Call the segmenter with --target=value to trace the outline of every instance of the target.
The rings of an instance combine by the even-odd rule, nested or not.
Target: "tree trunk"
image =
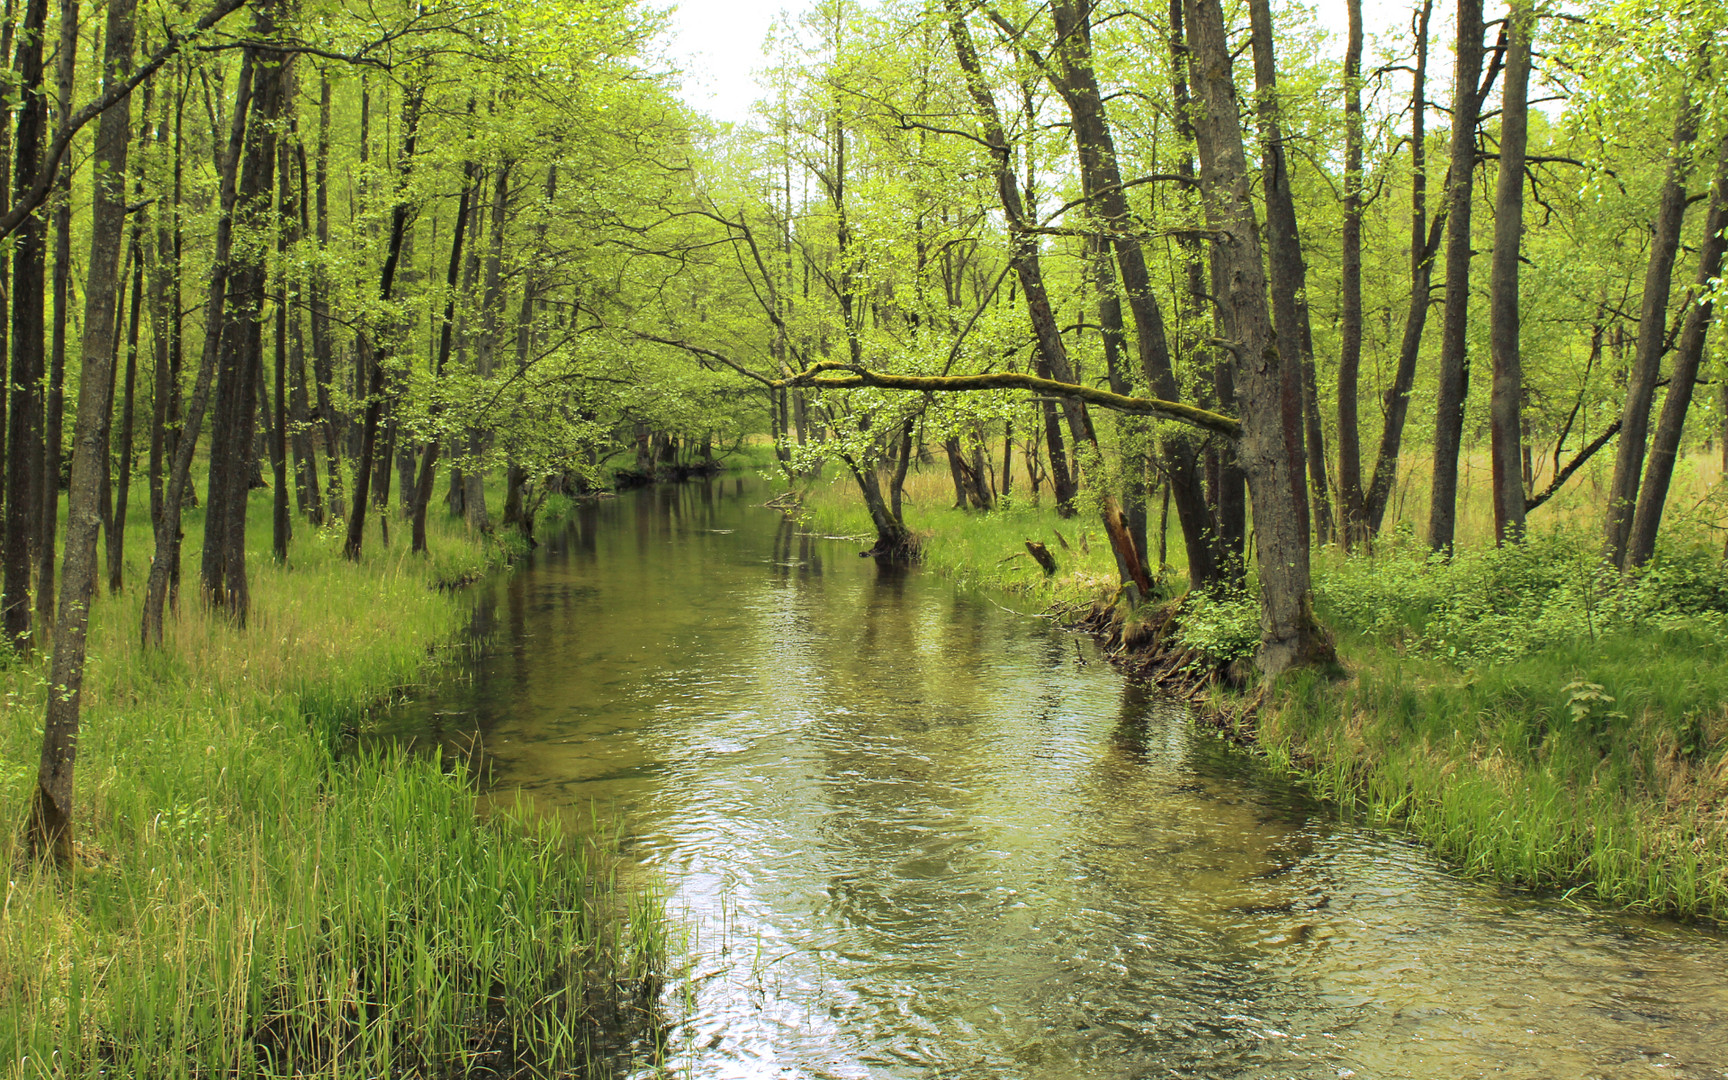
[[[322,258],[329,245],[328,176],[331,87],[327,76],[320,73],[319,125],[315,161],[314,191],[316,240],[320,258],[314,262],[309,285],[309,319],[312,341],[313,374],[318,413],[321,420],[325,450],[329,514],[340,518],[343,494],[342,486],[341,449],[345,423],[333,406],[330,394],[334,372],[333,340],[330,328],[328,290]],[[303,212],[305,200],[306,163],[302,152],[300,163]]]
[[[63,864],[70,863],[73,852],[73,797],[89,609],[94,593],[100,513],[100,475],[107,458],[114,348],[116,277],[124,227],[126,159],[130,132],[130,109],[124,99],[101,117],[98,132],[90,262],[88,266],[81,377],[61,595],[55,626],[50,692],[47,698],[41,759],[27,827],[27,845],[37,857],[50,855]],[[105,39],[105,85],[129,74],[133,40],[133,0],[110,0]]]
[[[435,382],[442,377],[452,349],[455,317],[456,286],[461,269],[464,244],[474,195],[483,178],[481,172],[472,161],[464,166],[464,183],[459,197],[446,276],[447,299],[440,324],[438,350],[432,374]],[[443,440],[435,429],[423,450],[411,505],[412,525],[412,552],[426,553],[426,518],[434,487],[437,461]],[[440,411],[434,401],[432,415],[435,419]]]
[[[1032,325],[1038,356],[1052,378],[1072,384],[1076,379],[1043,279],[1037,236],[1030,229],[1004,129],[958,0],[945,0],[950,34],[993,160],[998,197],[1008,223],[1010,255]],[[1134,548],[1115,494],[1106,488],[1100,488],[1101,515],[1124,581],[1137,586],[1142,596],[1150,595],[1152,587],[1142,559]],[[1088,444],[1097,451],[1097,440],[1083,403],[1066,397],[1061,404],[1074,445]]]
[[[1519,268],[1523,223],[1523,194],[1527,138],[1527,96],[1531,59],[1531,42],[1536,16],[1530,0],[1513,0],[1508,17],[1508,42],[1504,74],[1500,156],[1495,205],[1495,233],[1490,282],[1490,338],[1493,372],[1490,410],[1493,500],[1496,543],[1521,542],[1525,527],[1522,418],[1523,389],[1520,344]]]
[[[1066,0],[1051,5],[1060,44],[1061,78],[1053,80],[1068,106],[1085,190],[1098,217],[1109,227],[1122,289],[1134,325],[1140,367],[1154,394],[1164,400],[1180,400],[1165,324],[1151,281],[1141,242],[1135,234],[1107,112],[1097,81],[1090,45],[1090,4],[1084,0]],[[1197,462],[1197,447],[1190,433],[1171,433],[1160,439],[1160,456],[1174,484],[1174,498],[1183,529],[1193,583],[1203,586],[1218,580],[1219,563]],[[1144,534],[1144,480],[1140,480],[1140,495],[1128,495],[1130,506],[1138,506],[1139,536]],[[1107,267],[1100,267],[1100,289],[1104,290]],[[1142,463],[1131,471],[1143,476]],[[1115,321],[1121,325],[1119,306]]]
[[[172,203],[163,213],[158,205],[155,263],[151,270],[151,306],[153,361],[153,391],[150,460],[151,529],[162,520],[167,476],[177,449],[173,425],[178,421],[179,383],[183,347],[180,255],[182,243],[181,214],[184,93],[183,73],[177,65],[173,102],[164,94],[164,112],[154,136],[159,147],[166,147],[169,141],[169,111],[174,115]]]
[[[1627,566],[1642,566],[1652,557],[1671,479],[1713,315],[1713,285],[1722,273],[1728,229],[1728,135],[1721,142],[1700,251],[1696,282],[1682,305],[1686,313],[1670,375],[1670,382],[1650,448],[1645,477],[1640,488],[1629,541]]]
[[[113,513],[108,526],[108,586],[111,593],[118,593],[123,586],[124,544],[132,473],[136,382],[141,313],[144,297],[142,221],[133,224],[130,241],[132,267],[131,308],[127,316],[126,355],[117,482]],[[141,172],[134,190],[142,186]]]
[[[163,640],[163,617],[171,579],[178,576],[181,539],[181,519],[197,440],[209,403],[220,347],[220,335],[207,332],[191,399],[187,404],[184,426],[177,436],[162,512],[155,529],[155,554],[151,562],[141,620],[141,638],[146,647],[159,647]],[[217,220],[205,307],[207,326],[219,325],[223,319],[230,268],[239,165],[245,148],[247,117],[251,114],[256,65],[251,50],[245,50],[237,80],[235,108],[220,177],[219,203],[221,210]]]
[[[43,444],[41,520],[39,528],[36,606],[40,626],[52,625],[54,596],[54,558],[56,554],[60,482],[63,468],[64,398],[67,323],[71,270],[71,229],[72,209],[71,168],[60,168],[54,185],[56,192],[53,211],[54,251],[52,326]],[[62,0],[57,78],[56,124],[70,114],[78,42],[79,0]]]
[[[490,212],[490,227],[484,273],[480,337],[475,355],[475,373],[484,380],[492,377],[501,332],[503,296],[502,284],[504,236],[507,224],[512,163],[507,159],[500,164],[495,177]],[[465,472],[464,515],[467,526],[475,531],[490,532],[492,527],[485,494],[486,470],[481,461],[489,442],[488,431],[478,426],[470,426],[468,433],[468,449],[471,465]]]
[[[1257,563],[1261,588],[1262,642],[1256,663],[1269,678],[1290,668],[1335,663],[1334,646],[1313,615],[1306,514],[1298,499],[1305,479],[1300,449],[1289,421],[1285,373],[1267,305],[1267,286],[1231,68],[1231,56],[1219,0],[1184,0],[1196,101],[1195,120],[1208,225],[1217,235],[1214,248],[1224,288],[1218,296],[1234,334],[1243,431],[1238,447],[1254,506]]]
[[[1379,533],[1396,479],[1406,418],[1430,302],[1432,270],[1445,217],[1444,206],[1430,229],[1426,217],[1426,83],[1430,22],[1434,0],[1424,0],[1417,21],[1416,60],[1412,92],[1411,295],[1393,381],[1384,398],[1384,421],[1366,504],[1365,540]],[[1353,397],[1349,408],[1354,426],[1357,409]],[[1345,408],[1341,381],[1340,410]]]
[[[1687,202],[1685,179],[1690,170],[1700,111],[1687,86],[1682,89],[1665,177],[1651,239],[1633,361],[1628,377],[1605,523],[1605,555],[1614,565],[1623,567],[1643,469],[1650,412],[1665,344],[1672,273],[1680,241]]]
[[[1347,0],[1348,36],[1344,70],[1345,90],[1345,120],[1344,187],[1341,274],[1340,356],[1338,375],[1338,476],[1343,545],[1349,550],[1367,543],[1367,507],[1362,485],[1358,393],[1363,327],[1361,267],[1362,251],[1362,185],[1363,125],[1361,91],[1361,66],[1363,35],[1361,0]],[[1419,138],[1421,103],[1414,124]]]
[[[385,356],[381,346],[367,346],[368,389],[344,555],[351,560],[358,560],[361,554],[371,475],[377,448],[378,427],[385,388]],[[380,275],[379,299],[387,304],[391,300],[408,221],[412,210],[407,184],[413,166],[424,87],[416,83],[407,90],[403,106],[402,143],[397,166],[398,186],[386,256]]]
[[[298,272],[286,275],[283,282],[288,339],[289,381],[289,418],[292,426],[298,508],[313,525],[323,525],[325,514],[316,453],[316,439],[308,377],[301,305],[306,283],[306,274]],[[289,108],[288,139],[283,142],[279,160],[279,199],[284,220],[282,251],[291,251],[303,243],[310,225],[307,198],[306,155],[298,127],[296,109]]]
[[[1278,102],[1274,37],[1269,0],[1249,0],[1262,160],[1262,185],[1266,208],[1266,239],[1273,314],[1284,382],[1282,402],[1287,443],[1305,464],[1309,487],[1294,494],[1306,529],[1312,510],[1315,539],[1329,543],[1333,529],[1318,411],[1314,390],[1313,361],[1305,293],[1306,276]]]
[[[217,336],[219,352],[215,410],[212,423],[204,541],[201,568],[201,591],[206,602],[227,612],[236,625],[245,626],[249,613],[249,592],[245,556],[248,499],[256,455],[255,441],[262,368],[262,309],[266,296],[267,264],[260,246],[248,244],[232,257],[226,302],[219,317],[206,327],[207,336]],[[252,119],[247,122],[233,213],[237,229],[267,233],[274,220],[275,120],[280,114],[293,59],[277,61],[272,57],[269,67],[255,60]],[[264,37],[274,32],[277,11],[272,6],[256,9],[257,32]]]
[[[29,655],[32,645],[32,616],[30,602],[31,557],[39,537],[42,451],[41,436],[42,401],[39,386],[44,370],[44,325],[45,229],[41,214],[30,214],[14,235],[13,247],[11,388],[7,436],[4,559],[3,583],[0,587],[0,619],[8,642],[21,655]],[[15,89],[21,95],[14,146],[13,190],[16,200],[35,184],[48,112],[43,94],[42,40],[47,17],[47,0],[28,0],[19,38]]]
[[[1431,550],[1450,553],[1454,540],[1459,457],[1468,384],[1467,346],[1472,207],[1476,130],[1480,106],[1477,87],[1481,72],[1483,23],[1482,0],[1458,0],[1455,84],[1447,194],[1446,298],[1436,411],[1436,428],[1428,539]]]

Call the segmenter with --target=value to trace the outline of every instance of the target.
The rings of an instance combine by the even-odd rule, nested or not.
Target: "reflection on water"
[[[669,1071],[697,1077],[1728,1077],[1728,950],[1717,935],[1620,919],[1509,895],[1452,877],[1398,835],[1340,824],[1242,755],[1195,731],[1178,709],[1122,679],[1076,638],[916,572],[884,572],[846,543],[808,536],[731,480],[646,490],[585,508],[520,571],[481,589],[474,622],[488,644],[480,658],[389,721],[395,732],[483,744],[494,785],[552,808],[597,807],[620,816],[635,868],[691,927],[685,968],[667,992]]]

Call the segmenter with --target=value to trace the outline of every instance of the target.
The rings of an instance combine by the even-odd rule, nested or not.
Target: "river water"
[[[1459,879],[1396,832],[1345,823],[1244,754],[1193,728],[1182,711],[1122,679],[1085,640],[920,572],[883,573],[850,542],[807,535],[758,502],[768,493],[753,481],[732,479],[645,490],[583,508],[514,573],[478,587],[476,655],[385,721],[396,735],[483,748],[493,789],[579,820],[612,819],[623,831],[628,877],[659,891],[686,932],[663,1001],[665,1043],[621,1071],[702,1078],[1575,1077],[1728,1077],[1728,941],[1708,931],[1599,913]]]

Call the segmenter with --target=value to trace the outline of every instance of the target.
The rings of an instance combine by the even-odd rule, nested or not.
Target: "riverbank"
[[[1522,549],[1477,549],[1441,564],[1414,541],[1391,534],[1372,557],[1349,557],[1332,548],[1315,553],[1316,614],[1338,635],[1344,678],[1308,674],[1282,681],[1267,696],[1219,681],[1203,692],[1200,708],[1343,812],[1408,829],[1465,874],[1584,896],[1624,909],[1720,921],[1728,915],[1728,572],[1700,529],[1697,543],[1670,542],[1647,573],[1629,581],[1599,572],[1594,535],[1573,526],[1535,535]],[[966,584],[1021,597],[1027,609],[1087,605],[1114,593],[1114,568],[1092,522],[1021,504],[986,515],[946,509],[938,475],[914,476],[908,490],[922,492],[907,514],[930,568]],[[1225,666],[1250,654],[1258,638],[1257,605],[1246,600],[1191,602],[1153,664],[1133,656],[1134,645],[1152,638],[1148,612],[1126,613],[1105,631],[1130,643],[1122,659],[1166,676]],[[814,488],[804,510],[812,526],[824,532],[865,532],[867,520],[846,487]],[[1057,535],[1058,573],[1046,578],[1023,553],[1026,538],[1049,542]],[[1195,678],[1176,678],[1185,697],[1195,690]],[[1179,560],[1180,537],[1171,536],[1165,549]],[[1174,591],[1183,586],[1177,569],[1166,577]],[[1252,699],[1252,719],[1238,719]]]
[[[268,493],[256,495],[248,528],[253,618],[242,632],[195,601],[202,513],[187,515],[182,603],[158,654],[137,645],[141,569],[149,561],[147,521],[131,518],[128,593],[102,597],[93,612],[78,789],[80,861],[68,874],[35,867],[19,851],[16,827],[0,839],[11,873],[0,921],[0,1040],[18,1076],[375,1075],[578,1068],[604,1036],[644,1018],[665,931],[656,908],[611,891],[608,855],[527,814],[479,813],[465,763],[399,751],[356,751],[348,734],[368,709],[419,681],[441,650],[455,648],[467,609],[450,586],[506,564],[513,550],[434,513],[429,558],[409,555],[404,531],[385,549],[372,529],[362,563],[344,561],[340,532],[299,527],[287,567],[271,560]],[[0,714],[0,800],[21,822],[39,748],[46,664],[43,658],[8,665]]]

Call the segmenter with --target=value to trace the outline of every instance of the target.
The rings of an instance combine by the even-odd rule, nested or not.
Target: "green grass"
[[[131,521],[127,593],[96,604],[79,767],[79,865],[63,873],[27,863],[15,828],[0,837],[11,871],[0,919],[0,1047],[14,1076],[373,1076],[495,1069],[502,1075],[559,1073],[581,1065],[606,1033],[642,1020],[651,1004],[666,931],[656,905],[613,889],[610,854],[526,813],[480,813],[465,764],[397,751],[334,752],[371,706],[412,686],[459,633],[465,606],[445,585],[503,564],[509,549],[433,512],[430,558],[409,555],[403,522],[392,521],[393,546],[382,548],[374,526],[361,564],[341,559],[341,535],[299,524],[287,567],[271,562],[267,492],[257,492],[249,525],[252,622],[243,632],[202,608],[195,591],[202,514],[188,514],[183,595],[159,654],[137,646],[138,591],[150,553],[143,510]],[[0,710],[0,800],[21,824],[39,745],[45,671],[41,658],[8,667]]]
[[[946,471],[929,467],[908,476],[903,514],[907,525],[918,538],[922,564],[967,588],[987,590],[1021,598],[1041,606],[1059,603],[1087,603],[1116,589],[1116,567],[1097,516],[1059,517],[1046,488],[1042,502],[1034,504],[1023,490],[988,513],[953,509],[953,488]],[[873,538],[875,533],[852,478],[830,468],[827,476],[808,485],[801,519],[812,529],[828,534]],[[1058,573],[1047,577],[1025,550],[1028,539],[1044,543],[1058,563]],[[1180,536],[1172,524],[1171,558],[1180,558]]]
[[[1338,634],[1350,677],[1337,683],[1305,675],[1283,685],[1259,719],[1258,742],[1273,760],[1303,778],[1317,793],[1373,820],[1400,822],[1466,873],[1536,887],[1579,892],[1616,907],[1717,920],[1728,917],[1728,638],[1724,628],[1728,575],[1716,553],[1672,543],[1644,575],[1624,581],[1595,569],[1595,536],[1565,532],[1534,537],[1526,549],[1466,553],[1448,565],[1396,546],[1371,560],[1329,556],[1317,572],[1317,609]]]

